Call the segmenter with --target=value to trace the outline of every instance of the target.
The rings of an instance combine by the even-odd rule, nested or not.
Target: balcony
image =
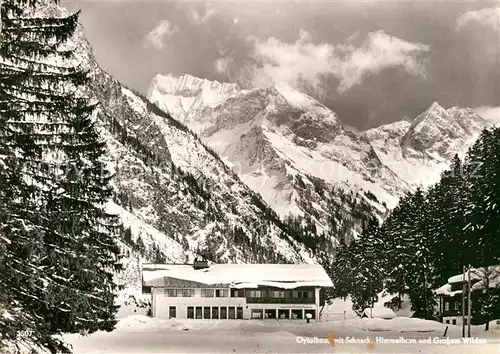
[[[246,300],[247,303],[272,303],[293,304],[315,304],[315,299],[313,298],[286,298],[264,297],[247,297]]]

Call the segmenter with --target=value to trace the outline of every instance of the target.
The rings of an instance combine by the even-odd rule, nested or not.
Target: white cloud
[[[500,107],[482,106],[484,107],[479,107],[474,109],[475,114],[476,113],[486,120],[492,123],[496,124],[500,124]]]
[[[274,83],[284,83],[293,87],[306,86],[320,96],[325,95],[324,78],[328,76],[334,76],[339,82],[338,91],[343,92],[362,82],[365,76],[369,74],[376,74],[386,68],[393,67],[399,67],[414,75],[425,76],[425,69],[422,63],[422,54],[428,51],[429,47],[423,44],[409,42],[387,34],[381,31],[369,33],[366,39],[358,47],[351,44],[357,35],[352,36],[343,44],[336,46],[326,43],[314,44],[308,32],[301,31],[298,39],[293,43],[284,42],[274,37],[270,37],[264,40],[253,37],[248,37],[253,44],[252,85],[258,87],[266,87]],[[215,67],[222,70],[224,64],[230,61],[218,60]]]
[[[226,74],[229,72],[232,62],[233,64],[233,59],[230,57],[224,57],[217,59],[214,64],[215,69],[218,73],[222,74]]]
[[[199,26],[200,25],[207,23],[216,13],[216,11],[208,4],[210,3],[206,3],[205,7],[205,11],[204,15],[201,15],[199,11],[197,9],[193,9],[191,13],[193,19],[195,24]]]
[[[492,8],[485,8],[480,10],[470,11],[464,13],[458,18],[457,23],[457,29],[460,29],[468,25],[473,24],[478,24],[489,27],[496,31],[500,32],[500,7],[496,7]]]
[[[294,43],[289,43],[283,42],[273,36],[266,40],[262,40],[252,37],[251,40],[254,41],[254,57],[258,65],[254,68],[253,77],[253,85],[259,87],[265,87],[275,83],[285,83],[291,86],[297,87],[304,78],[312,85],[316,87],[320,86],[321,75],[325,73],[331,72],[334,49],[330,44],[321,44],[317,45],[311,42],[310,36],[306,31],[301,31],[299,39]]]
[[[345,46],[342,51],[346,54],[344,58],[337,60],[338,65],[334,71],[341,79],[340,90],[345,91],[362,81],[364,76],[368,74],[376,74],[386,68],[393,67],[400,67],[409,73],[415,75],[425,76],[425,70],[420,59],[421,53],[429,51],[429,47],[420,43],[412,43],[387,34],[381,31],[369,33],[368,37],[360,47],[356,47],[352,45]]]
[[[162,20],[149,32],[145,35],[144,40],[145,46],[152,46],[159,50],[163,49],[166,45],[166,40],[172,36],[177,30],[170,22],[166,20]]]
[[[217,59],[214,63],[214,68],[216,72],[223,75],[227,78],[228,82],[236,82],[251,86],[253,85],[254,73],[254,68],[253,63],[247,63],[250,65],[238,65],[237,61],[230,55]]]

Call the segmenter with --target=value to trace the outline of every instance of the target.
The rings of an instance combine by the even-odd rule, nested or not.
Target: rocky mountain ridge
[[[183,91],[180,81],[175,90],[162,86],[158,76],[148,89],[148,97],[158,105],[171,112],[172,116],[197,133],[206,144],[215,150],[246,184],[256,191],[283,217],[290,215],[311,218],[318,228],[339,239],[355,235],[363,218],[358,216],[371,212],[381,216],[396,204],[399,196],[418,185],[432,183],[447,166],[453,155],[465,151],[488,123],[469,109],[453,108],[446,110],[435,103],[413,120],[403,120],[356,134],[344,128],[340,119],[336,114],[313,98],[284,85],[275,85],[265,89],[256,89],[236,92],[220,97],[217,105],[198,105],[195,110],[183,113],[169,107],[169,103]],[[328,198],[337,199],[334,194],[341,192],[352,196],[355,206],[364,211],[360,213],[340,203],[328,203]],[[319,183],[336,191],[328,197],[314,193],[314,185]],[[350,235],[344,235],[338,225],[350,225]],[[339,208],[348,215],[331,218]],[[210,96],[210,85],[204,85],[203,95]],[[352,218],[347,214],[360,214]]]
[[[462,108],[454,107],[446,109],[434,101],[426,111],[410,121],[403,120],[371,129],[363,133],[374,148],[381,161],[397,175],[411,186],[415,186],[421,184],[428,185],[438,180],[441,171],[447,167],[455,154],[462,155],[473,143],[484,128],[490,127],[491,123],[485,120],[469,108]]]

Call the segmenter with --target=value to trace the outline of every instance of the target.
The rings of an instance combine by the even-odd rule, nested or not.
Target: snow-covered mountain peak
[[[453,154],[457,151],[452,146],[453,144],[464,139],[468,139],[472,136],[475,138],[480,131],[486,127],[488,123],[478,115],[468,108],[459,108],[455,107],[447,110],[441,106],[435,101],[428,109],[413,120],[402,141],[402,145],[404,150],[412,149],[416,151],[429,153],[435,151],[439,156],[449,158],[448,154]]]
[[[475,113],[472,109],[468,108],[453,107],[448,109],[445,109],[436,102],[433,102],[428,109],[414,119],[411,123],[410,130],[418,131],[422,130],[427,130],[431,127],[436,127],[444,133],[453,133],[453,129],[447,129],[451,127],[457,126],[469,133],[473,130],[474,126],[478,126],[483,127],[489,125],[482,117]]]
[[[449,118],[448,117],[446,109],[441,106],[438,102],[433,102],[425,111],[412,120],[411,125],[413,128],[425,121],[428,122],[438,121]]]
[[[191,96],[196,95],[202,92],[206,94],[211,93],[225,96],[235,94],[241,91],[240,87],[234,83],[221,83],[217,81],[212,81],[200,78],[187,74],[177,77],[170,74],[164,75],[158,74],[154,78],[148,91],[149,92],[156,89],[163,93],[187,96]]]
[[[177,120],[184,123],[192,122],[205,108],[214,108],[229,98],[241,94],[241,89],[237,84],[231,83],[222,83],[199,78],[191,75],[184,75],[177,77],[170,74],[166,75],[157,74],[152,81],[148,90],[147,97],[154,102],[157,102],[162,110],[168,112]]]
[[[421,184],[427,185],[436,181],[441,171],[447,167],[452,157],[456,154],[462,155],[472,144],[483,129],[489,126],[489,123],[476,114],[469,108],[460,108],[454,107],[446,110],[435,101],[428,109],[411,121],[403,120],[392,123],[368,130],[363,134],[374,148],[381,161],[399,176],[403,180],[414,186]]]
[[[362,133],[362,136],[367,137],[368,141],[381,140],[387,141],[391,139],[400,139],[408,130],[411,124],[410,120],[403,119],[403,120],[379,126],[375,128],[370,129]]]
[[[321,116],[322,119],[341,125],[341,123],[336,113],[332,112],[329,108],[325,106],[313,98],[285,84],[276,84],[272,87],[283,96],[288,102],[290,104],[306,112],[314,113],[315,114]]]
[[[446,167],[454,154],[466,148],[485,126],[483,121],[469,109],[453,108],[448,110],[435,102],[416,118],[408,118],[367,131],[358,135],[345,129],[338,117],[333,111],[313,98],[287,85],[276,84],[265,88],[257,88],[250,90],[241,90],[236,94],[222,98],[217,105],[210,106],[202,100],[197,101],[200,105],[181,111],[179,103],[186,102],[187,98],[177,94],[150,96],[151,100],[168,111],[194,131],[235,171],[246,184],[259,193],[281,215],[304,215],[312,218],[320,230],[337,230],[338,226],[329,225],[329,216],[345,208],[333,200],[344,200],[339,196],[345,193],[364,200],[373,206],[366,209],[383,213],[386,207],[394,207],[398,196],[417,185],[430,183]],[[338,216],[334,223],[348,222],[354,231],[360,220],[339,221],[343,218]],[[320,184],[331,190],[330,194],[316,193],[321,190]],[[355,212],[350,205],[345,211],[350,215]],[[366,197],[365,191],[369,191],[372,199]]]
[[[437,114],[446,110],[445,108],[440,105],[437,101],[434,101],[424,113],[432,113],[430,112]]]
[[[234,129],[238,125],[245,124],[245,129],[255,126],[263,125],[276,130],[288,137],[313,142],[331,142],[343,129],[342,124],[334,112],[311,97],[285,85],[274,85],[270,87],[245,91],[238,95],[228,99],[215,108],[209,107],[198,111],[196,117],[187,123],[190,128],[204,137],[209,137],[217,131]]]

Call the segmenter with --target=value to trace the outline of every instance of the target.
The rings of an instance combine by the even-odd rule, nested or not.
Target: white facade
[[[224,319],[229,319],[229,308],[234,308],[236,319],[239,307],[242,312],[242,319],[249,319],[256,318],[261,310],[260,318],[265,319],[267,314],[270,315],[274,309],[274,315],[267,318],[274,318],[279,319],[280,315],[284,315],[288,318],[293,319],[295,314],[298,319],[305,319],[306,313],[311,313],[313,319],[318,319],[320,307],[319,302],[319,294],[320,288],[314,288],[314,303],[247,303],[247,298],[243,297],[231,297],[231,291],[228,297],[201,297],[201,288],[194,288],[194,296],[188,297],[169,297],[162,288],[153,288],[152,293],[152,311],[153,317],[168,319],[173,317],[184,319],[188,319],[188,308],[192,306],[194,313],[194,318],[213,318],[213,308],[216,306],[219,320],[221,317],[221,308],[227,308],[223,311],[227,314]],[[205,308],[210,308],[210,316],[205,316]],[[197,308],[201,308],[202,313],[201,317],[196,314]],[[175,308],[175,316],[171,316],[171,307]]]
[[[334,286],[323,268],[317,265],[247,264],[230,264],[206,265],[200,269],[189,265],[154,265],[143,265],[143,292],[151,292],[152,300],[152,316],[157,318],[210,319],[305,319],[309,317],[319,320],[320,304],[320,287]]]

